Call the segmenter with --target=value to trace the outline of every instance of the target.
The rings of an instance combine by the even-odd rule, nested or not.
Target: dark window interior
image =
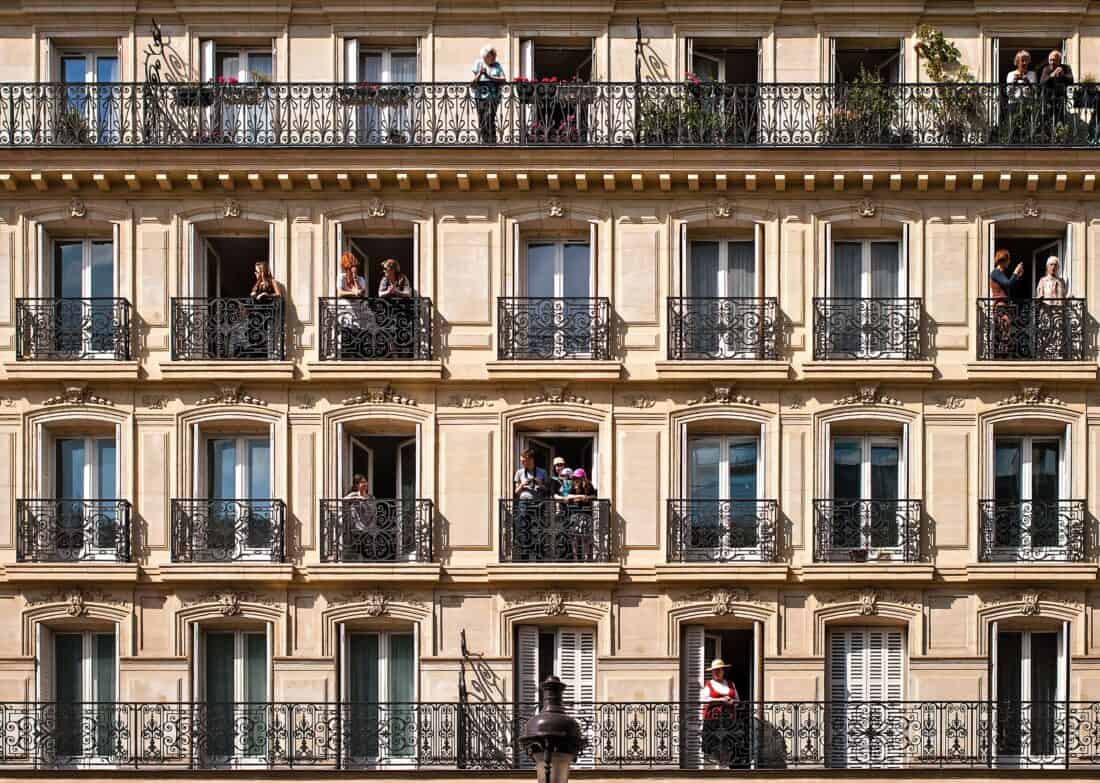
[[[1031,56],[1031,62],[1030,69],[1036,72],[1037,78],[1041,73],[1051,50],[1056,49],[1062,51],[1064,43],[1062,39],[1054,38],[1031,38],[1009,39],[1002,38],[997,41],[998,60],[993,81],[1003,82],[1010,71],[1015,69],[1015,54],[1021,50],[1027,50]],[[1081,79],[1081,74],[1073,67],[1077,64],[1068,62],[1063,51],[1063,62],[1071,66],[1077,79]]]
[[[538,658],[538,683],[542,683],[550,676],[557,673],[555,669],[556,647],[556,634],[552,631],[539,631]]]
[[[722,630],[707,629],[704,650],[704,665],[708,667],[713,659],[720,657],[730,665],[726,675],[735,683],[740,701],[752,701],[756,696],[752,691],[753,674],[756,664],[754,650],[754,632],[750,629]]]
[[[859,76],[861,69],[872,75],[876,75],[885,83],[899,83],[902,77],[899,43],[896,39],[837,39],[835,43],[836,60],[835,65],[835,73],[836,81],[842,83],[851,82]]]
[[[254,264],[259,261],[269,261],[269,243],[267,237],[215,237],[207,240],[208,244],[206,276],[207,295],[211,297],[248,297],[255,282]]]
[[[708,40],[704,41],[696,39],[692,48],[693,55],[692,72],[700,78],[707,80],[719,80],[719,63],[724,63],[724,81],[733,84],[754,84],[759,81],[757,48],[755,43],[740,42],[725,44]]]
[[[594,481],[593,474],[593,437],[566,437],[538,436],[527,441],[527,446],[534,453],[536,466],[544,469],[548,475],[552,475],[552,459],[560,455],[565,461],[566,466],[573,469],[582,468],[587,472],[589,479]]]
[[[377,295],[379,284],[383,276],[382,263],[389,258],[395,259],[399,264],[402,271],[415,287],[417,283],[415,261],[413,257],[414,245],[412,237],[380,237],[358,236],[350,238],[349,249],[358,259],[360,266],[360,272],[366,279],[368,290],[373,297]]]
[[[592,69],[592,47],[590,41],[586,40],[582,43],[566,44],[541,43],[536,42],[534,48],[534,74],[537,79],[553,78],[586,82],[591,81]]]
[[[373,496],[380,499],[389,499],[402,497],[398,483],[398,472],[397,468],[401,455],[399,448],[402,443],[408,440],[409,436],[401,436],[356,436],[356,440],[362,443],[372,450],[374,459],[373,472],[373,481],[370,486],[370,491]],[[351,448],[351,473],[370,476],[370,468],[368,455],[358,448]]]
[[[1049,249],[1050,244],[1061,238],[1056,236],[1034,237],[1003,237],[997,236],[995,250],[1006,249],[1011,253],[1011,260],[1008,269],[1010,275],[1018,262],[1024,265],[1023,280],[1029,284],[1018,286],[1015,292],[1016,298],[1029,299],[1033,297],[1038,282],[1045,274],[1046,258],[1050,255],[1060,255],[1060,251]],[[1066,259],[1062,259],[1059,269],[1059,276],[1065,278]],[[1049,247],[1036,257],[1035,252],[1044,247]],[[991,269],[993,259],[989,260]]]

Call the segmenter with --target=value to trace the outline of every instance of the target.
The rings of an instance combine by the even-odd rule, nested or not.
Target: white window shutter
[[[577,766],[582,768],[595,766],[595,744],[592,740],[591,732],[595,716],[594,703],[596,699],[596,653],[595,632],[590,629],[563,629],[559,634],[560,652],[559,659],[563,673],[571,666],[572,670],[572,695],[566,690],[566,698],[573,703],[573,712],[588,740],[585,748],[576,761]],[[569,645],[572,645],[572,663],[568,663],[570,655]]]
[[[112,257],[113,261],[112,278],[112,289],[115,296],[122,296],[121,283],[121,275],[122,267],[120,263],[120,224],[116,222],[112,222]]]
[[[685,759],[689,768],[698,768],[702,766],[703,760],[701,737],[702,733],[702,723],[701,708],[694,706],[700,699],[700,692],[705,679],[705,626],[686,626],[684,633],[682,653],[682,678],[680,700],[687,712],[685,716],[687,730],[683,736]],[[681,428],[686,432],[686,426]]]
[[[206,702],[203,687],[205,676],[203,639],[201,625],[194,621],[191,625],[192,639],[192,702]]]
[[[274,222],[268,223],[268,241],[269,245],[268,254],[268,264],[272,275],[278,280],[279,276],[284,274],[281,268],[281,258],[279,258],[277,253],[276,232],[276,227]]]
[[[566,702],[577,702],[582,701],[579,691],[578,632],[570,628],[558,630],[556,638],[556,657],[557,669],[556,673],[565,686],[563,697]]]
[[[410,281],[413,288],[413,293],[417,296],[421,295],[421,290],[423,286],[421,279],[420,239],[421,231],[421,226],[419,222],[413,222],[413,233],[412,238],[413,242],[411,263],[412,267],[410,276]]]
[[[828,56],[829,60],[828,67],[830,76],[829,79],[832,83],[836,83],[838,80],[836,51],[836,39],[831,37],[828,40],[829,51]]]
[[[998,663],[999,647],[999,625],[998,621],[992,621],[989,627],[989,637],[988,641],[989,649],[988,684],[989,701],[994,702],[998,698],[997,689]]]
[[[512,226],[512,234],[513,256],[512,260],[514,272],[514,277],[512,291],[512,296],[521,296],[526,294],[526,275],[524,272],[521,258],[520,233],[518,222],[514,222]]]
[[[359,60],[359,42],[357,38],[344,38],[345,66],[345,82],[352,83],[358,82],[359,78],[358,70]]]
[[[679,296],[686,297],[693,295],[689,288],[690,274],[690,248],[688,242],[688,225],[687,221],[680,222],[679,239],[679,255],[680,285]]]
[[[832,295],[832,288],[831,284],[833,272],[833,263],[832,265],[833,254],[832,231],[831,222],[826,222],[825,227],[825,246],[824,250],[825,266],[826,275],[824,296],[828,297]]]
[[[525,709],[537,705],[539,701],[538,682],[538,661],[539,629],[535,626],[519,626],[517,633],[517,647],[516,654],[517,670],[516,674],[517,680],[516,696],[518,701]],[[537,711],[537,706],[533,711]]]
[[[54,700],[56,696],[55,691],[55,668],[53,634],[51,629],[40,621],[36,626],[36,646],[37,650],[36,665],[36,700],[40,702]]]
[[[345,704],[349,703],[350,699],[350,680],[349,676],[350,668],[350,659],[346,623],[342,622],[339,625],[339,655],[338,659],[340,668],[339,675],[339,697],[340,703]]]
[[[37,249],[38,259],[37,292],[35,292],[38,297],[47,297],[53,294],[50,288],[53,279],[52,260],[49,255],[49,245],[48,238],[41,223],[36,226]]]
[[[535,77],[534,70],[534,41],[530,39],[526,39],[520,41],[520,56],[521,62],[520,71],[520,75],[525,78],[532,79]]]
[[[994,221],[990,221],[988,227],[988,257],[987,262],[989,271],[993,271],[994,259],[996,251],[996,233]],[[982,297],[989,297],[987,282],[986,289]]]
[[[200,42],[200,81],[212,81],[215,77],[215,60],[216,42],[211,39],[207,39]]]
[[[885,664],[884,668],[885,673],[884,699],[891,701],[900,701],[904,698],[905,684],[905,636],[903,631],[899,629],[890,629],[884,633],[885,639],[884,654]]]
[[[1071,292],[1071,277],[1074,263],[1073,250],[1073,223],[1067,223],[1065,231],[1065,238],[1063,244],[1061,268],[1062,276],[1066,282],[1066,295],[1069,296]],[[1045,260],[1043,260],[1044,268],[1045,270]]]
[[[591,286],[589,290],[589,296],[594,296],[597,294],[598,268],[598,224],[594,221],[590,223],[590,233],[589,240],[590,252],[589,275],[590,273]]]
[[[909,283],[910,277],[909,267],[910,249],[910,224],[907,222],[903,222],[901,244],[899,256],[899,274],[901,284],[899,288],[898,296],[905,297],[909,296],[910,287]]]
[[[1059,478],[1059,499],[1064,500],[1071,499],[1073,495],[1071,475],[1072,456],[1071,452],[1072,442],[1072,423],[1066,423],[1060,451]]]

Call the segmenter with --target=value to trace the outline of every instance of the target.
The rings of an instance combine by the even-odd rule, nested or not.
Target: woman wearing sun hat
[[[727,676],[728,665],[720,658],[715,658],[706,671],[710,676],[701,688],[699,699],[702,704],[703,734],[702,747],[704,755],[710,758],[716,758],[722,766],[727,766],[731,759],[733,748],[733,725],[736,714],[736,705],[739,699],[735,684]]]

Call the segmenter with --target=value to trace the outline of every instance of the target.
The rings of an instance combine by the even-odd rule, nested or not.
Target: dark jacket
[[[1040,85],[1046,87],[1064,88],[1074,83],[1074,78],[1072,70],[1069,65],[1063,63],[1059,66],[1062,70],[1062,74],[1057,77],[1052,76],[1054,69],[1048,62],[1043,68],[1040,77]]]

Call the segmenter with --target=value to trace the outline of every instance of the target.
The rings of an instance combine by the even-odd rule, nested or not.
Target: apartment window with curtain
[[[38,630],[38,700],[55,704],[56,718],[49,729],[55,761],[73,763],[106,759],[112,754],[116,733],[115,704],[118,696],[117,675],[118,657],[115,631],[55,629],[39,625]]]
[[[342,101],[351,113],[349,118],[359,143],[377,144],[384,143],[404,144],[412,141],[416,124],[417,90],[415,84],[419,78],[419,42],[415,40],[379,40],[346,38],[344,42],[345,50],[345,82],[349,85],[340,91]]]
[[[409,761],[416,756],[418,722],[416,700],[417,659],[415,634],[411,631],[397,630],[380,631],[342,628],[343,679],[342,686],[345,715],[351,726],[349,754],[351,761],[363,764]]]
[[[206,718],[206,761],[213,763],[228,763],[266,757],[268,751],[266,733],[268,721],[270,647],[270,630],[243,630],[215,628],[197,629],[196,659],[197,663],[196,691]]]

